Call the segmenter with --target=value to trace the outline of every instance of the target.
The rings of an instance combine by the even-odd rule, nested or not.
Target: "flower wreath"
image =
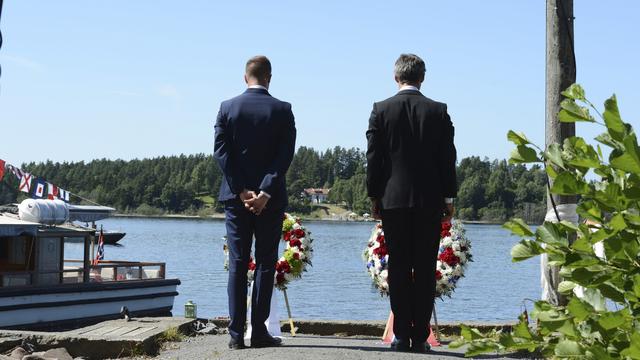
[[[455,289],[459,280],[464,276],[465,269],[472,258],[470,241],[465,235],[465,231],[459,220],[453,223],[449,222],[442,223],[440,245],[436,269],[436,297],[443,298],[443,296],[450,297]],[[389,294],[388,280],[388,253],[383,230],[381,224],[376,224],[364,253],[368,273],[372,278],[374,286],[379,290],[382,296]]]
[[[306,271],[307,265],[312,265],[311,261],[313,250],[311,232],[306,229],[302,224],[300,219],[285,212],[282,228],[282,239],[285,243],[285,248],[283,253],[276,264],[275,281],[275,287],[281,290],[285,290],[289,282],[302,277],[302,273]],[[253,281],[256,268],[256,264],[252,255],[248,265],[248,282]],[[225,260],[225,270],[228,270],[229,254],[226,242],[224,246]]]

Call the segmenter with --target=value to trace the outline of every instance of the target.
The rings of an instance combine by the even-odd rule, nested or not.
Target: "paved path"
[[[182,343],[171,343],[154,359],[208,359],[243,360],[247,359],[282,360],[326,360],[342,359],[346,360],[365,359],[369,360],[378,359],[460,359],[464,358],[462,351],[449,349],[445,346],[436,348],[429,354],[400,353],[391,351],[388,345],[383,344],[379,338],[363,337],[339,337],[304,335],[299,335],[294,338],[285,338],[283,346],[275,348],[236,350],[232,351],[227,348],[228,335],[209,335],[185,339]],[[478,357],[480,359],[502,359],[515,358],[493,355]]]

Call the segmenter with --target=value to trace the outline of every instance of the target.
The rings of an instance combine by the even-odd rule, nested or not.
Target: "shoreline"
[[[155,215],[133,214],[116,213],[110,217],[113,218],[124,218],[157,219],[186,220],[212,220],[217,221],[226,219],[225,218],[224,214],[220,213],[203,217],[198,215],[172,214]],[[295,216],[299,216],[303,222],[329,222],[352,223],[375,223],[377,220],[363,220],[365,219],[348,220],[332,218],[310,218],[294,214]],[[503,222],[486,221],[476,220],[460,220],[463,224],[482,225],[502,225]]]

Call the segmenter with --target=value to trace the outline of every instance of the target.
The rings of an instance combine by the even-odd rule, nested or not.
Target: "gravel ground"
[[[250,359],[299,360],[326,360],[342,359],[346,360],[365,359],[459,359],[464,358],[463,351],[449,349],[445,346],[435,348],[429,354],[400,353],[391,351],[388,345],[382,343],[379,338],[363,337],[339,337],[304,335],[299,335],[294,338],[285,338],[281,347],[273,348],[234,350],[229,350],[227,344],[229,339],[227,335],[205,335],[186,339],[182,342],[166,344],[163,351],[154,359],[217,359],[240,360]],[[484,359],[507,359],[512,357],[490,355],[477,358]]]

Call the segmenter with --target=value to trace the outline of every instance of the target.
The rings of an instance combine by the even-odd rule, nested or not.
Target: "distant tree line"
[[[148,214],[175,213],[206,214],[221,210],[221,205],[216,200],[222,175],[212,155],[196,154],[127,161],[102,159],[89,162],[61,163],[46,162],[23,164],[22,169],[83,197],[104,205],[114,206],[121,211]],[[539,167],[527,168],[521,165],[510,165],[504,160],[492,160],[470,157],[460,160],[458,167],[458,196],[456,203],[458,217],[468,220],[503,221],[513,216],[521,217],[531,222],[540,222],[545,212],[545,172]],[[313,211],[313,206],[303,195],[304,188],[330,188],[329,202],[341,205],[359,214],[369,212],[369,202],[366,192],[366,158],[364,152],[354,148],[349,149],[338,147],[321,152],[307,147],[300,147],[295,155],[287,175],[290,211],[304,214]],[[5,174],[5,180],[0,185],[0,203],[8,203],[20,200],[25,196],[17,191],[17,183],[11,174]]]

